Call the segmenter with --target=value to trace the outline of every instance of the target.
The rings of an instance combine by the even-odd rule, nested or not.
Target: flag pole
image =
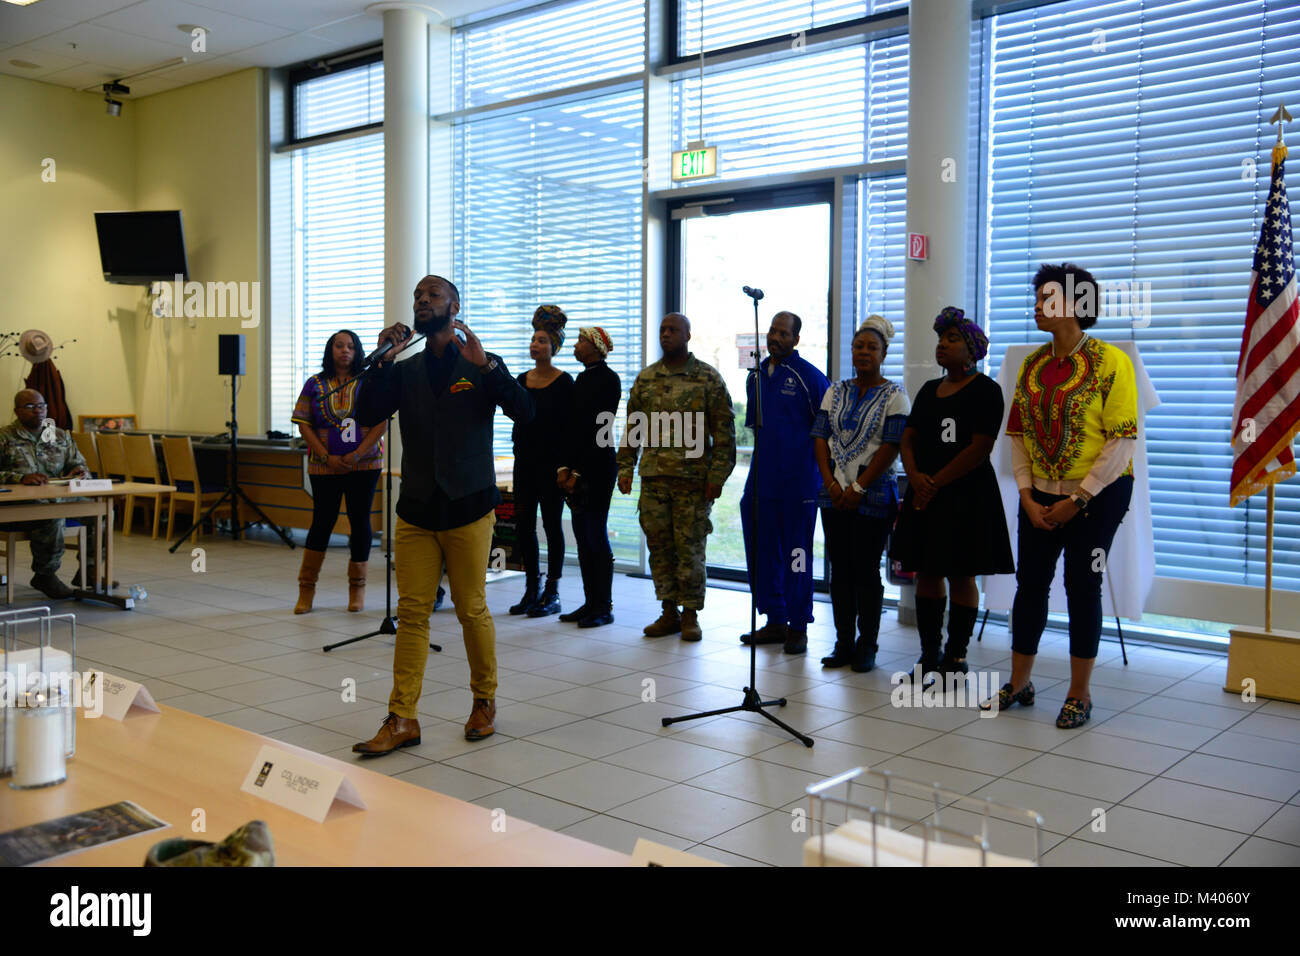
[[[1270,484],[1267,489],[1266,530],[1266,568],[1265,591],[1265,632],[1271,632],[1272,612],[1273,537],[1274,527],[1274,485]]]

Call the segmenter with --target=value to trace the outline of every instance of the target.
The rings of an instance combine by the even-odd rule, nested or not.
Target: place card
[[[112,489],[112,483],[111,479],[72,479],[69,483],[69,491],[77,492],[108,491]]]
[[[632,867],[721,867],[725,864],[665,846],[643,838],[638,838],[632,854]]]
[[[134,707],[140,712],[160,713],[160,709],[147,689],[140,683],[100,671],[91,671],[82,674],[82,704],[88,718],[104,715],[116,720],[123,720]]]
[[[365,804],[355,786],[342,772],[318,764],[301,755],[268,745],[262,745],[240,789],[319,822],[323,822],[335,800],[365,809]]]

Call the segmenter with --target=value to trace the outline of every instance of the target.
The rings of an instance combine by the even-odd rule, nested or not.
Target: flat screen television
[[[179,210],[128,212],[98,212],[94,213],[104,279],[109,283],[147,285],[157,281],[172,281],[178,273],[188,280],[188,269],[181,214]]]

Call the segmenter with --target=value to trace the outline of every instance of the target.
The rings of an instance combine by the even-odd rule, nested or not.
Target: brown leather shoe
[[[682,640],[692,642],[702,640],[702,631],[698,623],[696,610],[692,609],[684,609],[681,615],[681,628]]]
[[[382,755],[403,747],[419,745],[421,741],[418,720],[403,718],[390,711],[375,737],[368,741],[355,744],[351,750],[355,753],[370,755]]]
[[[465,736],[468,741],[483,739],[493,734],[495,730],[494,723],[496,710],[494,699],[475,698],[472,711],[465,727]]]
[[[660,637],[680,632],[682,623],[676,605],[667,601],[662,602],[663,612],[657,620],[643,629],[643,634],[648,637]]]

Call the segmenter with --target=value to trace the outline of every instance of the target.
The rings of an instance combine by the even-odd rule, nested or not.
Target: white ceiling
[[[281,67],[379,41],[383,35],[380,14],[365,12],[374,0],[44,0],[23,7],[0,1],[0,72],[78,89],[142,72],[181,56],[186,62],[126,82],[134,99],[251,67]],[[431,22],[438,23],[500,4],[502,0],[432,0]],[[191,32],[180,30],[182,24],[206,28],[206,52],[193,52]]]

